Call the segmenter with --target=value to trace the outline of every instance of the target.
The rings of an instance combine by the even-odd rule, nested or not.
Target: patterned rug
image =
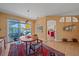
[[[35,54],[30,54],[29,56],[63,56],[66,55],[56,50],[49,47],[45,45],[43,45],[42,48],[42,50],[40,49],[37,50],[40,51]],[[10,46],[10,50],[8,56],[28,56],[27,54],[26,53],[26,49],[29,49],[27,48],[26,48],[25,44],[11,44]]]

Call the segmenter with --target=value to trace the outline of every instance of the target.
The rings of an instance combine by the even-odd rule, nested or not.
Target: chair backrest
[[[42,40],[38,39],[36,40],[32,40],[31,44],[35,44],[42,43]]]
[[[73,42],[77,42],[79,41],[75,38],[73,38],[72,40]]]
[[[38,39],[39,40],[33,40],[31,43],[32,50],[33,49],[37,49],[41,47],[42,45],[42,41]]]
[[[63,38],[62,40],[63,42],[67,42],[69,41],[65,38]]]

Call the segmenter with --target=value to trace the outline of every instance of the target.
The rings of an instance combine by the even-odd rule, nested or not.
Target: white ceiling
[[[29,17],[35,19],[41,16],[47,16],[51,15],[54,16],[52,15],[56,16],[55,15],[59,16],[72,15],[79,15],[79,3],[68,3],[70,4],[66,3],[0,3],[0,11],[3,12],[15,15],[23,17]],[[31,10],[30,11],[28,14],[27,10]]]

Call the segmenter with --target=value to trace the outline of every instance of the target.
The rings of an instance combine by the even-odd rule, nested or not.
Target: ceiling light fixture
[[[28,13],[27,17],[30,18],[30,10],[27,10],[27,15]]]

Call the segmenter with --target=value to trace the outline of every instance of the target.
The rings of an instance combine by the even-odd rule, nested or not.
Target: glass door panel
[[[31,30],[31,24],[27,23],[22,23],[20,24],[21,26],[21,33],[27,36],[29,35],[30,37],[32,33]]]
[[[15,38],[16,40],[19,36],[19,22],[11,20],[9,22],[8,20],[9,32],[9,42],[14,41],[15,41]]]
[[[30,22],[26,23],[23,23],[19,21],[13,20],[9,20],[8,23],[8,40],[9,38],[8,42],[17,41],[17,40],[21,35],[22,34],[27,36],[31,36],[32,35],[31,24]]]

